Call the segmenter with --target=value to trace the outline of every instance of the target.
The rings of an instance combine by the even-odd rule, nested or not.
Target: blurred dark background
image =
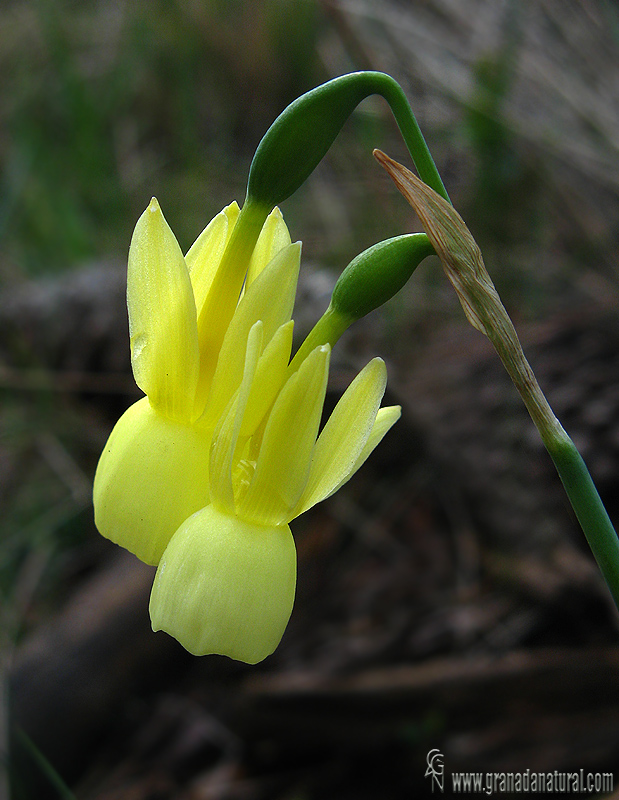
[[[81,800],[406,798],[431,795],[425,754],[438,747],[449,771],[619,771],[619,655],[616,614],[532,424],[483,337],[469,328],[436,259],[427,259],[401,294],[346,334],[334,355],[328,403],[333,404],[359,368],[375,354],[386,359],[390,377],[387,401],[403,404],[403,419],[357,476],[333,498],[293,523],[299,554],[299,594],[289,629],[277,653],[253,669],[219,657],[191,658],[171,638],[151,632],[146,606],[153,572],[99,537],[92,522],[91,487],[98,456],[116,418],[138,395],[130,371],[124,288],[126,256],[133,225],[155,194],[184,251],[224,204],[243,199],[248,167],[260,138],[280,111],[299,94],[332,77],[361,68],[389,71],[404,87],[452,198],[476,237],[544,390],[585,457],[615,522],[619,517],[619,12],[612,0],[425,0],[413,4],[394,0],[152,0],[148,1],[5,0],[0,10],[0,543],[0,761],[15,798],[62,797],[59,775]],[[323,312],[337,274],[360,251],[382,239],[418,228],[418,221],[370,155],[374,146],[411,165],[387,106],[375,97],[362,103],[310,180],[282,207],[293,239],[305,243],[296,318],[301,336]]]

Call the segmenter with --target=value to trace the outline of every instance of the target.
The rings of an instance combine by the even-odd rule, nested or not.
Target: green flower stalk
[[[449,203],[406,168],[379,151],[375,151],[375,157],[391,176],[398,188],[417,213],[471,324],[489,338],[523,400],[561,479],[572,506],[617,606],[619,607],[619,540],[585,464],[577,449],[550,407],[523,352],[517,334],[486,269],[480,250],[461,217]]]

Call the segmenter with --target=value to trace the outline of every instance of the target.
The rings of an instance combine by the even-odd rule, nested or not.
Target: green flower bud
[[[425,233],[403,235],[383,241],[369,248],[355,258],[340,275],[332,294],[331,307],[334,311],[353,320],[359,319],[389,300],[404,286],[417,266],[428,256],[434,254],[434,249]]]
[[[374,94],[381,94],[390,105],[415,164],[423,180],[446,197],[446,192],[403,91],[394,79],[384,73],[368,71],[348,74],[332,80],[304,94],[285,109],[270,127],[260,143],[251,164],[246,197],[268,209],[279,204],[292,194],[309,176],[326,153],[355,107],[365,98]]]
[[[329,307],[310,332],[292,360],[290,369],[295,371],[315,347],[324,344],[333,345],[351,324],[389,300],[403,287],[422,260],[435,252],[426,233],[404,235],[383,241],[369,248],[360,254],[344,269],[335,286]]]

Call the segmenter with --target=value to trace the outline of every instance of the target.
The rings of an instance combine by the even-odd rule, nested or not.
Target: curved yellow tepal
[[[261,661],[275,650],[281,639],[292,611],[296,581],[296,552],[289,525],[272,528],[259,526],[219,512],[212,506],[208,506],[188,519],[173,536],[159,564],[151,595],[150,612],[153,630],[163,630],[173,636],[193,655],[217,653],[252,664]]]
[[[293,335],[293,321],[291,320],[280,326],[271,339],[258,361],[255,378],[252,383],[251,390],[242,422],[241,436],[251,436],[256,430],[275,400],[285,381],[292,347]]]
[[[177,240],[164,218],[157,201],[154,197],[149,206],[139,219],[132,238],[128,262],[127,295],[132,364],[136,383],[148,396],[153,407],[169,418],[177,421],[188,422],[192,419],[199,368],[199,359],[196,308],[188,271]]]
[[[401,405],[380,408],[378,412],[370,434],[355,463],[348,477],[351,477],[363,464],[395,423],[400,419],[401,413]],[[346,481],[342,481],[330,494],[333,494]]]
[[[228,231],[226,241],[226,245],[231,237],[234,228],[240,215],[240,209],[237,202],[235,201],[224,207],[223,212],[228,217]]]
[[[387,377],[385,363],[379,358],[374,358],[356,377],[340,399],[316,442],[308,482],[294,514],[299,515],[327,497],[351,476],[357,461],[371,433],[381,401],[385,391]]]
[[[96,526],[102,535],[127,549],[147,564],[157,564],[171,537],[186,518],[209,502],[208,473],[210,437],[198,428],[166,420],[151,407],[147,398],[143,398],[128,409],[114,427],[99,461],[95,477],[93,495]]]
[[[237,504],[237,512],[244,518],[264,525],[280,525],[291,520],[291,511],[297,504],[307,482],[313,450],[320,422],[327,384],[331,348],[327,345],[316,348],[303,363],[297,372],[290,377],[279,394],[268,417],[254,473],[248,488]]]
[[[224,410],[230,398],[239,386],[243,373],[248,335],[256,320],[262,320],[264,327],[264,347],[268,344],[278,329],[290,320],[294,303],[300,263],[301,243],[296,243],[286,247],[271,261],[245,293],[239,303],[233,318],[226,332],[219,355],[205,412],[202,420],[203,424],[212,425]]]
[[[243,379],[238,391],[213,432],[210,459],[210,488],[211,500],[220,510],[231,514],[235,512],[234,494],[232,480],[232,470],[242,422],[259,359],[263,336],[263,326],[260,320],[254,324],[248,336],[246,361]]]
[[[188,268],[198,317],[201,310],[222,258],[229,233],[230,223],[228,216],[224,210],[214,217],[192,245],[185,257],[186,264]]]
[[[287,227],[280,210],[277,206],[272,211],[267,218],[256,243],[249,265],[246,281],[246,288],[250,285],[272,259],[283,249],[291,243],[291,238]]]

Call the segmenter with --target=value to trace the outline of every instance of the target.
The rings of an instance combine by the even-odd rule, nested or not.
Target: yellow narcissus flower
[[[331,346],[312,337],[290,364],[293,324],[291,317],[299,271],[300,243],[291,244],[289,233],[277,208],[267,217],[253,249],[245,244],[245,261],[230,257],[229,245],[239,213],[236,203],[226,208],[209,225],[184,257],[155,199],[138,221],[130,249],[127,291],[133,371],[137,382],[146,395],[125,412],[110,435],[96,471],[94,490],[95,520],[101,533],[158,568],[149,606],[154,630],[166,630],[194,654],[219,653],[254,664],[275,650],[290,617],[296,586],[296,553],[288,522],[337,490],[356,471],[400,415],[399,407],[379,409],[387,378],[382,360],[371,361],[345,393],[319,436],[318,432],[327,382]]]
[[[330,345],[317,346],[294,372],[289,367],[291,324],[281,325],[264,347],[267,327],[261,319],[253,324],[246,339],[242,381],[218,420],[210,448],[209,488],[211,503],[189,517],[173,535],[159,563],[151,595],[150,610],[153,629],[167,631],[194,655],[217,653],[254,664],[272,653],[281,639],[292,610],[296,580],[296,552],[288,522],[335,492],[362,464],[400,415],[400,407],[379,408],[386,384],[386,367],[381,359],[372,360],[347,389],[318,436],[329,369]],[[236,340],[236,359],[240,353],[241,339]]]
[[[258,318],[264,321],[264,345],[267,349],[274,332],[291,318],[299,266],[300,244],[293,244],[278,208],[269,215],[260,233],[249,264],[225,262],[224,255],[240,213],[235,202],[216,215],[184,257],[154,198],[136,225],[129,253],[127,295],[133,373],[146,397],[131,406],[116,424],[100,459],[94,482],[95,521],[99,532],[150,564],[157,564],[173,533],[188,517],[209,502],[208,464],[212,431],[220,410],[224,409],[242,381],[243,363],[236,355],[238,339],[246,343],[249,330]],[[245,290],[239,302],[239,292],[245,277]]]

